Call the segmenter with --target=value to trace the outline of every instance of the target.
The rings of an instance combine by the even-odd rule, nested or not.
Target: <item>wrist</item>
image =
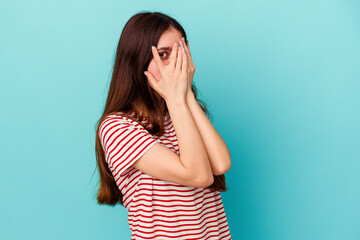
[[[181,106],[186,104],[186,98],[167,98],[169,99],[165,99],[165,101],[168,107],[169,106]]]
[[[191,91],[193,90],[188,90],[186,96],[186,101],[188,101],[192,99],[195,99],[195,96],[193,92]]]

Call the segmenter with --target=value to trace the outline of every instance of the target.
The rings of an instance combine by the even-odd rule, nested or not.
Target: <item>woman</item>
[[[231,166],[229,149],[206,116],[207,108],[198,104],[196,89],[192,82],[195,69],[184,30],[176,20],[160,12],[140,12],[131,17],[124,27],[118,44],[114,68],[104,112],[98,123],[96,134],[96,152],[100,178],[100,187],[97,194],[98,204],[114,205],[120,202],[128,211],[128,221],[133,239],[231,239],[229,227],[219,191],[227,191],[224,174]]]

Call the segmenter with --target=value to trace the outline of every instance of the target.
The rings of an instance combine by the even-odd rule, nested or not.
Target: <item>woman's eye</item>
[[[159,53],[160,58],[161,57],[164,57],[164,54],[167,58],[167,53],[165,52],[161,52],[163,53]]]

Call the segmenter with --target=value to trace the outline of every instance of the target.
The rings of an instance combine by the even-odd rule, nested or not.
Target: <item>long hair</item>
[[[110,205],[123,204],[123,195],[119,189],[109,168],[105,159],[104,150],[100,142],[99,131],[102,121],[109,115],[121,112],[126,113],[135,112],[135,118],[127,114],[127,117],[141,124],[150,134],[160,136],[164,133],[164,118],[168,111],[166,104],[162,105],[160,101],[165,101],[156,91],[152,89],[143,73],[147,68],[152,58],[151,45],[156,46],[162,33],[172,27],[178,30],[186,40],[186,33],[180,24],[174,19],[160,12],[139,12],[130,18],[123,28],[117,48],[114,66],[106,102],[103,113],[101,117],[96,124],[96,136],[95,151],[98,171],[100,176],[99,180],[100,184],[97,194],[97,200],[98,204]],[[226,191],[225,175],[214,175],[214,183],[209,188],[214,191]],[[207,116],[212,119],[205,103],[197,98],[197,90],[194,82],[191,88],[196,99]],[[152,124],[143,125],[142,121],[144,117],[141,110],[146,110],[148,122]],[[160,107],[165,105],[165,110]],[[153,127],[148,128],[149,125]]]

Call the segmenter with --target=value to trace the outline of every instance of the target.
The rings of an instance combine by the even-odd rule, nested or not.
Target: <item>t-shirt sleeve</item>
[[[107,118],[101,125],[99,131],[100,140],[105,154],[105,158],[110,170],[112,171],[114,175],[120,176],[137,160],[158,141],[143,127],[140,125],[137,126],[121,118]]]

